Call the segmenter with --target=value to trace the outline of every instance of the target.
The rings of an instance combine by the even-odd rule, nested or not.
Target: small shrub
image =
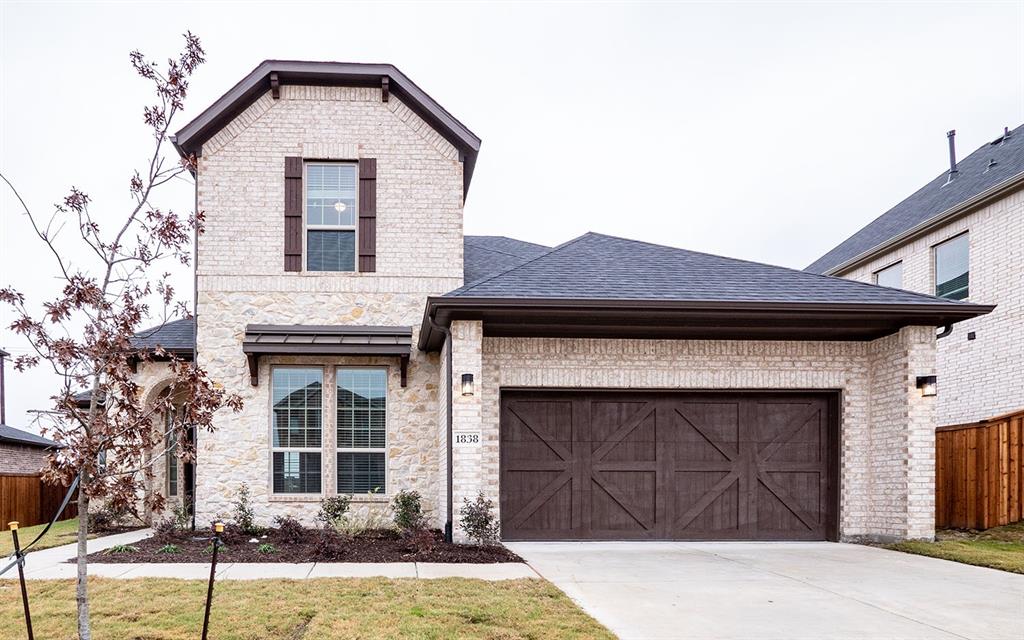
[[[138,552],[138,548],[132,545],[122,544],[111,546],[107,551],[107,553],[112,554],[121,554]]]
[[[214,547],[214,543],[215,542],[211,541],[204,550],[205,553],[212,554]],[[222,542],[221,542],[219,546],[219,552],[223,553],[224,552],[228,551],[228,546]]]
[[[499,524],[496,520],[493,511],[493,502],[480,492],[473,503],[464,497],[463,506],[460,511],[460,523],[469,538],[478,544],[484,545],[493,544],[497,541],[499,533]]]
[[[338,530],[345,534],[356,537],[365,537],[371,535],[377,537],[397,537],[392,524],[384,510],[380,509],[369,508],[363,514],[350,514],[339,523]]]
[[[345,550],[345,546],[348,539],[342,534],[332,527],[323,527],[318,530],[318,535],[316,548],[314,552],[318,561],[337,561],[343,557]]]
[[[440,541],[437,532],[424,528],[406,530],[403,537],[411,550],[417,553],[428,553],[432,551]]]
[[[166,539],[171,539],[177,536],[179,529],[174,519],[170,518],[167,518],[154,523],[152,527],[154,534],[154,538],[159,540]]]
[[[183,497],[172,509],[172,513],[171,518],[174,524],[178,529],[183,531],[191,528],[191,503],[187,497]]]
[[[415,491],[402,490],[395,495],[392,501],[392,505],[394,512],[394,524],[403,531],[413,531],[425,528],[426,519],[422,511],[422,503],[420,494]]]
[[[97,509],[88,513],[88,526],[91,531],[100,532],[116,530],[132,513],[126,505],[109,502],[105,502]]]
[[[325,527],[330,527],[335,528],[339,527],[343,519],[347,513],[350,505],[350,496],[346,495],[340,495],[336,496],[323,498],[320,504],[321,506],[316,519]]]
[[[167,544],[157,550],[157,553],[164,554],[177,554],[181,552],[181,548],[174,544]]]
[[[274,522],[281,536],[288,542],[292,544],[296,544],[302,542],[305,536],[306,531],[302,524],[294,518],[289,516],[276,516]]]
[[[233,504],[233,520],[235,525],[246,535],[258,535],[263,533],[263,529],[256,525],[254,511],[251,504],[251,493],[247,483],[242,483],[237,491],[237,496]]]
[[[261,554],[272,554],[277,551],[276,547],[272,544],[268,543],[262,543],[257,548],[257,552]]]

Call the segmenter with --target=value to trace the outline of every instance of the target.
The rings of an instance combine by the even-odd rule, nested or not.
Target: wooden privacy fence
[[[6,528],[6,522],[17,521],[24,527],[48,522],[59,507],[66,493],[66,487],[49,485],[43,482],[39,475],[0,475],[0,527]],[[65,510],[60,520],[77,516],[77,504],[73,500]]]
[[[940,427],[936,435],[936,528],[985,529],[1024,520],[1024,410],[977,423]]]

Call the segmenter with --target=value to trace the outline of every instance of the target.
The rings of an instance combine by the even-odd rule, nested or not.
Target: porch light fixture
[[[929,376],[918,376],[916,380],[916,386],[924,397],[936,396],[937,392],[937,377],[933,375]]]
[[[464,373],[461,377],[462,396],[474,396],[474,377],[472,373]]]

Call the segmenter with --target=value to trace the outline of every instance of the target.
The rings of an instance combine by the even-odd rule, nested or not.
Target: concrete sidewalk
[[[386,577],[391,578],[437,578],[456,577],[486,580],[502,580],[524,578],[539,578],[538,574],[525,563],[470,564],[457,563],[243,563],[219,562],[216,578],[232,580]],[[88,571],[91,576],[125,579],[152,577],[157,578],[208,579],[210,564],[192,563],[90,563]],[[76,565],[67,561],[75,557],[76,545],[71,544],[27,553],[25,561],[26,579],[74,579],[77,570]],[[121,544],[132,544],[153,535],[150,528],[93,539],[86,544],[90,554]],[[3,578],[17,578],[17,573],[13,570]]]

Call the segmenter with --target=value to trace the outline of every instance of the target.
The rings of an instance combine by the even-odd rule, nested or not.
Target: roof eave
[[[995,201],[1024,186],[1024,172],[1021,172],[1004,181],[956,205],[862,253],[822,272],[823,275],[838,275],[846,272],[883,253],[912,240],[928,232],[941,225],[968,214]]]
[[[689,329],[694,338],[700,337],[703,326],[709,337],[728,335],[743,339],[799,339],[797,325],[788,333],[780,330],[779,322],[829,322],[844,323],[848,337],[835,339],[868,339],[889,333],[891,328],[912,324],[947,325],[991,312],[996,306],[964,303],[903,304],[794,302],[780,303],[741,301],[693,301],[597,299],[495,298],[445,297],[428,297],[419,336],[418,349],[432,352],[440,347],[444,337],[434,326],[447,326],[454,319],[483,319],[488,311],[501,311],[511,323],[501,333],[511,336],[519,326],[524,335],[559,335],[577,330],[590,336],[599,335],[600,314],[619,321],[630,318],[647,320],[646,324],[624,324],[622,334],[640,338],[648,331],[651,338],[667,337],[666,329],[674,325],[681,336]],[[513,311],[536,314],[536,322],[541,325],[542,316],[555,319],[540,330],[529,329],[534,320],[532,316],[510,318]],[[566,323],[565,319],[571,316],[594,319],[589,326],[582,322]],[[651,325],[652,316],[659,316],[663,324]],[[823,335],[829,327],[823,327],[816,335]],[[857,322],[863,318],[863,327],[858,331]]]

